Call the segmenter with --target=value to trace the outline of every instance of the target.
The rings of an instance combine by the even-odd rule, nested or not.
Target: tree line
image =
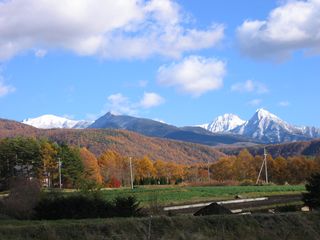
[[[78,188],[87,184],[94,184],[106,187],[130,186],[130,159],[132,163],[134,185],[153,184],[176,184],[182,182],[201,182],[216,181],[222,183],[228,181],[254,183],[256,179],[263,160],[262,156],[253,156],[245,149],[235,156],[225,156],[213,163],[185,165],[165,161],[160,159],[154,160],[147,156],[129,158],[109,149],[103,152],[100,156],[96,156],[86,148],[76,147],[43,139],[25,138],[20,137],[16,138],[8,138],[0,140],[0,187],[3,189],[7,188],[10,179],[19,176],[39,179],[43,186],[54,187],[59,187],[60,180],[59,169],[59,162],[61,162],[61,182],[63,188]],[[312,174],[320,171],[320,157],[308,158],[304,156],[297,156],[285,158],[280,156],[273,159],[269,154],[267,157],[269,181],[278,184],[294,184],[301,183]]]
[[[285,158],[281,156],[274,158],[270,155],[267,155],[268,177],[271,182],[278,184],[283,184],[287,183],[292,184],[298,184],[303,182],[314,173],[320,172],[320,156],[314,157],[296,156]],[[214,163],[210,165],[210,171],[214,180],[221,181],[231,180],[238,181],[250,181],[255,182],[257,178],[264,157],[259,155],[255,156],[252,156],[247,149],[243,149],[237,156],[229,156],[223,157]],[[265,171],[262,171],[262,179],[265,179]]]

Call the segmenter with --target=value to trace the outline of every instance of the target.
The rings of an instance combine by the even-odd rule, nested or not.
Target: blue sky
[[[50,113],[75,119],[94,119],[109,111],[160,120],[180,126],[205,123],[224,113],[234,113],[245,119],[249,119],[256,109],[263,107],[291,123],[299,125],[312,125],[320,127],[320,108],[316,107],[320,99],[319,89],[320,39],[319,32],[320,24],[313,19],[320,19],[320,0],[301,1],[243,0],[203,0],[199,1],[171,0],[136,1],[132,0],[107,1],[101,0],[70,0],[62,5],[58,1],[10,0],[0,2],[0,53],[0,117],[20,121],[24,119]]]

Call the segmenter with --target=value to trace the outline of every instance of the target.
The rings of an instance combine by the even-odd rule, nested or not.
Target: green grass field
[[[188,187],[176,186],[162,187],[158,186],[150,187],[140,187],[133,190],[129,189],[122,189],[102,190],[102,194],[106,199],[111,200],[118,196],[122,196],[133,195],[140,201],[142,206],[147,206],[150,201],[154,201],[156,199],[160,205],[169,205],[207,201],[226,199],[234,198],[235,195],[240,195],[246,197],[255,197],[277,195],[301,193],[306,190],[304,185],[287,185],[283,186],[273,185],[271,186],[209,186],[203,187],[193,186]]]

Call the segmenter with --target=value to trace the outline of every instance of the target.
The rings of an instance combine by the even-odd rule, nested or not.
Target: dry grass
[[[320,213],[310,213],[306,214],[299,213],[275,214],[265,214],[246,216],[233,215],[225,216],[211,216],[201,217],[185,216],[173,217],[133,218],[101,219],[65,221],[67,220],[39,222],[41,221],[0,221],[0,239],[12,240],[21,239],[29,240],[42,239],[70,240],[75,239],[79,240],[86,239],[92,240],[109,239],[169,239],[215,239],[234,240],[238,239],[255,240],[266,240],[270,239],[275,240],[281,240],[285,239],[296,240],[302,239],[315,240],[320,239]]]

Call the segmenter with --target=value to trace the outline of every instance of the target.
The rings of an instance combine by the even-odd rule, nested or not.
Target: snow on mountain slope
[[[232,114],[225,114],[221,116],[220,116],[215,119],[208,125],[206,129],[212,132],[217,133],[221,133],[228,132],[239,126],[244,124],[246,122],[239,117],[239,116]]]
[[[39,117],[35,118],[29,118],[22,121],[22,123],[33,126],[34,127],[43,129],[62,128],[85,128],[91,124],[91,122],[83,121],[71,120],[66,118],[60,117],[54,115],[46,114],[48,115],[43,115]]]
[[[262,141],[270,143],[275,143],[291,141],[305,140],[309,137],[303,135],[298,129],[284,121],[275,115],[271,113],[264,109],[258,109],[255,114],[251,118],[251,119],[244,124],[232,130],[232,132],[238,134],[256,139],[262,140]]]
[[[241,135],[245,137],[252,138],[263,142],[270,143],[276,143],[293,141],[308,140],[314,138],[320,138],[320,129],[313,127],[297,127],[290,124],[281,119],[277,116],[264,109],[258,109],[252,117],[247,121],[240,119],[237,115],[231,114],[226,114],[222,116],[217,117],[214,121],[207,126],[205,125],[198,125],[212,132],[227,133],[231,133]]]

